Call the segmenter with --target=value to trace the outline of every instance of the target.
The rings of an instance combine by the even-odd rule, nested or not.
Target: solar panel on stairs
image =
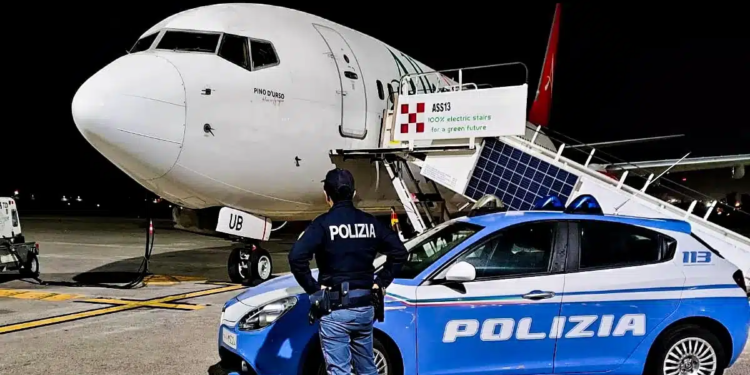
[[[476,200],[487,194],[494,194],[513,210],[530,210],[538,198],[550,195],[557,195],[562,202],[566,202],[570,195],[579,177],[493,138],[485,138],[485,144],[464,194]]]

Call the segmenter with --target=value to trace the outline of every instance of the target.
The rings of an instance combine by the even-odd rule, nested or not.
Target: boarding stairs
[[[627,171],[617,180],[590,167],[599,150],[581,143],[570,145],[570,139],[560,133],[526,122],[527,81],[517,86],[490,87],[462,82],[462,72],[475,69],[494,69],[523,64],[511,63],[405,75],[393,99],[394,107],[384,112],[378,149],[331,150],[331,154],[351,158],[369,158],[384,165],[409,220],[416,231],[421,232],[452,215],[459,214],[486,194],[494,194],[511,210],[530,210],[539,198],[555,194],[565,204],[582,194],[590,194],[597,198],[605,214],[678,219],[688,221],[695,233],[743,270],[746,275],[750,275],[750,238],[708,221],[717,201],[712,202],[703,216],[693,213],[699,200],[694,200],[688,210],[684,210],[647,193],[648,188],[667,179],[646,173],[645,182],[639,187],[625,185],[639,175],[638,170]],[[429,74],[439,78],[435,82],[445,82],[434,92],[415,92],[413,82]],[[566,152],[586,152],[586,162],[580,163],[562,154]],[[444,75],[449,72],[458,73],[458,82],[450,80]],[[446,118],[454,124],[445,125]],[[451,103],[449,111],[444,103]],[[451,195],[450,203],[444,198]]]

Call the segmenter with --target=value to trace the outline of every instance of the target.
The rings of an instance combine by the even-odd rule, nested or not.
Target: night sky
[[[633,147],[612,148],[611,152],[626,159],[678,158],[691,150],[691,156],[750,153],[750,122],[747,115],[750,81],[750,35],[743,6],[690,3],[659,8],[635,3],[604,2],[600,5],[563,4],[560,41],[555,77],[551,127],[575,138],[589,142],[685,133],[686,138]],[[92,74],[125,53],[146,29],[175,12],[211,3],[192,1],[126,2],[32,3],[27,10],[13,12],[13,17],[29,24],[28,28],[17,28],[5,41],[5,92],[8,96],[3,144],[11,167],[0,181],[0,195],[10,195],[14,189],[42,194],[105,195],[143,195],[143,190],[88,145],[73,124],[70,105],[77,88]],[[530,95],[536,88],[555,4],[542,2],[516,6],[495,2],[490,9],[479,5],[460,6],[453,2],[442,5],[408,5],[380,2],[334,4],[274,2],[281,5],[313,13],[378,38],[437,70],[514,61],[526,62],[530,70]],[[742,181],[730,181],[728,169],[719,182],[750,193],[750,175]]]

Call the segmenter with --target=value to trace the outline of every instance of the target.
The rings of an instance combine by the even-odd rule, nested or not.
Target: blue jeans
[[[357,375],[377,375],[377,370],[374,363],[373,344],[373,336],[374,310],[371,306],[346,309],[335,310],[320,319],[319,330],[322,350],[326,365],[327,375],[352,375],[352,364]]]

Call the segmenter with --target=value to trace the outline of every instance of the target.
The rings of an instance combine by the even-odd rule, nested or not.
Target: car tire
[[[379,375],[393,375],[394,366],[387,349],[375,336],[373,339],[373,350],[375,357],[375,364]],[[319,352],[321,356],[319,357],[316,375],[327,375],[325,367],[325,363],[323,359],[322,352]],[[352,374],[356,374],[355,370],[352,368]]]
[[[39,263],[38,258],[36,254],[29,252],[27,260],[23,267],[20,271],[21,276],[27,278],[37,278],[40,274]]]
[[[648,359],[644,375],[668,375],[672,373],[667,371],[670,367],[696,368],[707,369],[703,372],[707,375],[722,375],[726,367],[726,354],[722,345],[718,338],[708,330],[695,325],[683,325],[672,329],[655,342]]]

